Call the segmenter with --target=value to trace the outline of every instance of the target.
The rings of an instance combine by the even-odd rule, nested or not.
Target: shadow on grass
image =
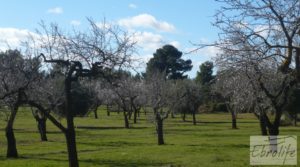
[[[222,124],[226,123],[224,124],[230,123],[230,124],[233,122],[229,121],[196,121],[197,124],[200,125],[204,123],[205,124]],[[239,124],[241,124],[248,123],[246,124],[251,123],[256,123],[257,125],[257,121],[245,121],[241,122],[236,122]],[[193,121],[187,120],[185,121],[175,121],[178,122],[187,123],[191,123],[191,125]]]
[[[127,129],[123,127],[124,126],[120,127],[105,127],[91,126],[76,126],[77,129],[81,129],[96,130],[106,130],[121,129]],[[149,127],[147,127],[131,127],[128,129],[145,129]]]
[[[206,149],[213,148],[230,148],[228,149],[237,148],[249,148],[249,144],[205,144],[205,148],[203,145],[191,144],[187,144],[184,146],[195,147],[202,147]]]
[[[132,143],[134,142],[119,141],[115,141],[113,142],[98,143],[88,142],[76,142],[79,144],[92,146],[105,147],[116,147],[118,148],[128,146],[130,147],[135,146],[149,145],[149,143],[138,143],[136,142]]]
[[[167,165],[171,166],[172,162],[163,162],[152,160],[143,159],[141,160],[129,159],[125,156],[124,159],[99,159],[101,158],[93,159],[79,159],[79,164],[85,163],[89,163],[90,165],[88,166],[96,166],[101,165],[115,167],[131,167],[150,166],[160,166]],[[37,160],[52,161],[59,162],[68,163],[68,159],[63,159],[47,157],[47,155],[54,154],[58,154],[62,153],[66,154],[66,151],[58,151],[60,152],[55,152],[44,154],[28,154],[25,156],[20,156],[20,157],[16,159],[22,160]],[[82,150],[77,153],[85,152],[89,152],[100,151],[98,150]],[[7,158],[2,156],[0,156],[0,160],[7,160]]]

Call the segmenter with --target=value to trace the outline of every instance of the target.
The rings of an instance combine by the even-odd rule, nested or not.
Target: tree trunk
[[[14,135],[13,126],[14,121],[18,110],[18,108],[16,105],[12,110],[11,114],[7,123],[7,125],[5,131],[6,136],[7,140],[7,158],[17,158],[18,156],[18,154],[16,144],[16,140]]]
[[[98,105],[97,105],[94,110],[93,109],[95,119],[98,119],[98,115],[97,111],[98,109]]]
[[[136,109],[134,112],[134,124],[138,123],[137,122],[137,117],[138,111]]]
[[[263,115],[261,113],[259,117],[260,124],[261,132],[263,136],[267,136],[268,135],[266,122],[264,121],[266,121]]]
[[[120,114],[120,110],[121,110],[119,105],[118,104],[117,114]],[[109,116],[109,115],[108,114],[108,116]]]
[[[274,126],[269,127],[269,134],[270,150],[272,152],[277,152],[278,147],[276,146],[278,146],[277,139],[279,132],[279,127],[277,127],[273,125]]]
[[[110,112],[108,108],[107,111],[107,116],[110,116]],[[119,111],[118,112],[119,114]]]
[[[46,126],[46,118],[39,118],[38,123],[38,129],[41,137],[41,141],[47,141]]]
[[[129,120],[131,120],[133,112],[131,108],[129,113],[128,111],[128,116]]]
[[[184,111],[182,115],[182,119],[185,123],[186,119],[186,112]]]
[[[124,119],[124,124],[126,129],[127,129],[131,128],[129,127],[129,123],[128,116],[125,111],[123,111]]]
[[[234,111],[231,111],[232,121],[232,129],[237,129],[236,115]]]
[[[196,125],[197,121],[196,123],[196,115],[195,111],[192,113],[193,117],[193,125]]]
[[[41,111],[37,110],[33,110],[32,113],[34,117],[37,122],[38,131],[39,131],[41,139],[41,141],[47,141],[46,128],[46,122],[47,118],[46,117]]]
[[[277,136],[279,133],[279,127],[274,125],[269,127],[268,128],[270,137],[271,136]]]
[[[76,141],[76,136],[74,126],[74,112],[71,107],[72,101],[71,91],[72,85],[72,76],[76,66],[71,66],[67,76],[65,80],[65,98],[66,102],[65,109],[67,114],[66,115],[67,125],[67,129],[65,130],[65,134],[67,146],[69,162],[69,167],[77,167],[79,166],[77,154]]]
[[[175,113],[173,112],[171,112],[171,118],[175,118]]]
[[[78,161],[76,145],[76,140],[74,127],[73,130],[71,127],[70,129],[68,128],[65,133],[66,140],[68,153],[69,165],[69,167],[77,167],[79,166]]]
[[[164,144],[163,131],[163,120],[158,116],[157,115],[156,121],[157,125],[156,129],[158,138],[158,145],[162,145]]]
[[[297,112],[295,112],[294,115],[294,126],[297,126],[297,122],[298,118]]]

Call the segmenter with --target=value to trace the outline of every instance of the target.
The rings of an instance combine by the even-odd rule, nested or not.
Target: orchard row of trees
[[[152,119],[156,126],[158,144],[164,144],[163,133],[163,121],[176,113],[181,113],[184,120],[186,112],[193,114],[193,123],[196,124],[196,114],[200,104],[223,103],[232,116],[232,127],[237,128],[236,121],[237,113],[245,111],[253,112],[259,119],[262,135],[278,135],[281,118],[285,111],[289,111],[293,115],[296,124],[299,106],[300,53],[299,39],[300,33],[299,0],[282,1],[278,0],[263,0],[259,1],[239,0],[221,0],[223,7],[217,12],[215,25],[221,30],[220,39],[212,45],[220,49],[221,53],[215,57],[216,75],[213,75],[213,62],[207,62],[202,64],[195,80],[189,80],[184,73],[192,69],[191,61],[182,59],[182,53],[169,44],[158,49],[148,63],[145,74],[133,76],[129,71],[133,69],[134,61],[132,57],[136,52],[136,42],[132,40],[132,35],[115,26],[104,23],[100,26],[95,24],[93,20],[88,20],[91,26],[86,32],[75,31],[66,33],[54,24],[47,26],[41,22],[41,29],[31,36],[22,46],[23,51],[8,50],[0,55],[0,109],[7,121],[5,132],[7,140],[7,157],[18,157],[16,142],[13,129],[14,121],[20,106],[30,106],[34,117],[37,121],[42,140],[47,140],[45,120],[50,120],[65,136],[69,159],[69,166],[78,167],[78,162],[76,144],[76,133],[74,127],[74,116],[84,116],[91,112],[97,117],[97,108],[101,105],[107,105],[109,110],[116,107],[123,113],[125,128],[130,128],[130,119],[133,115],[133,124],[137,121],[137,117],[141,111],[151,111]],[[66,124],[61,124],[60,118],[66,119]]]
[[[135,43],[130,35],[118,28],[110,25],[97,26],[92,20],[88,20],[91,28],[86,32],[63,33],[55,23],[47,26],[42,22],[40,31],[30,37],[23,45],[24,51],[10,50],[0,53],[0,103],[0,113],[5,116],[7,122],[5,130],[7,142],[7,157],[19,157],[13,127],[15,118],[20,107],[30,107],[33,115],[37,122],[42,141],[47,141],[46,120],[51,122],[65,135],[70,167],[78,166],[76,142],[76,134],[74,126],[74,117],[85,116],[92,111],[97,119],[97,108],[101,105],[106,105],[110,108],[117,107],[124,117],[124,128],[130,128],[130,119],[133,115],[133,123],[137,122],[137,117],[143,109],[146,113],[152,113],[152,120],[155,124],[159,145],[164,144],[163,133],[163,121],[172,113],[173,117],[176,113],[189,113],[193,114],[193,121],[196,125],[196,119],[195,115],[201,102],[201,87],[187,77],[184,73],[192,68],[191,61],[181,59],[182,53],[170,45],[166,45],[156,51],[153,58],[148,62],[146,74],[133,76],[130,72],[133,62],[132,56],[135,52]],[[67,119],[65,124],[61,123],[60,119]]]

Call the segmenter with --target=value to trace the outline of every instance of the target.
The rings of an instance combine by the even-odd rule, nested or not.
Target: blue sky
[[[109,22],[119,25],[125,29],[136,32],[139,46],[139,57],[146,62],[152,55],[156,49],[166,44],[172,44],[185,53],[195,47],[190,42],[198,43],[202,41],[211,42],[217,40],[218,30],[210,24],[214,21],[213,15],[220,5],[213,0],[118,0],[68,0],[51,0],[46,1],[36,0],[11,0],[7,1],[1,0],[0,23],[0,49],[4,50],[8,43],[11,48],[16,47],[25,36],[26,32],[34,32],[36,28],[39,28],[38,24],[42,19],[47,23],[53,22],[57,23],[66,30],[73,28],[85,30],[87,27],[86,17],[90,17],[97,22],[101,22],[105,18]],[[191,78],[195,77],[199,64],[210,59],[218,52],[213,47],[204,49],[192,54],[184,55],[184,58],[188,58],[192,60],[194,66],[192,71],[188,73]]]

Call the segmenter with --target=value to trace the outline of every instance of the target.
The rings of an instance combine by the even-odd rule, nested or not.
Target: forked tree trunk
[[[7,158],[17,158],[18,156],[18,154],[16,144],[16,140],[14,135],[13,126],[14,121],[18,110],[18,106],[14,106],[12,110],[8,121],[7,124],[5,131],[6,136],[7,140],[7,155],[6,153]]]

